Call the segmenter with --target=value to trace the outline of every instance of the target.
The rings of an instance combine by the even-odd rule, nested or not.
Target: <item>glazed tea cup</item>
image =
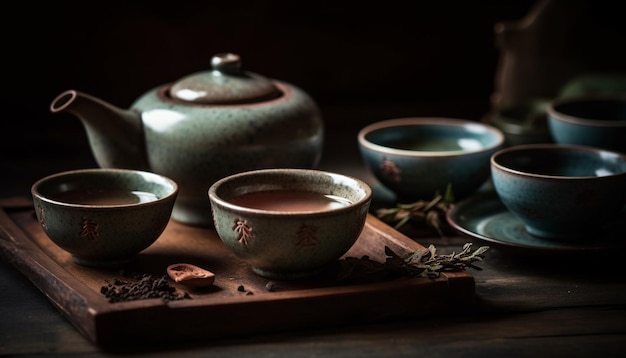
[[[358,135],[358,145],[365,164],[379,181],[398,196],[398,200],[431,200],[435,195],[446,193],[449,187],[456,199],[467,197],[480,188],[489,178],[489,159],[492,154],[504,146],[505,137],[501,130],[488,124],[464,119],[417,117],[409,117],[375,122],[361,129]]]
[[[124,169],[81,169],[54,174],[41,179],[32,185],[31,191],[37,219],[46,235],[59,247],[70,253],[74,262],[85,266],[104,267],[119,267],[128,264],[142,251],[152,245],[163,232],[169,221],[178,191],[177,183],[166,177],[149,172]]]
[[[593,94],[558,99],[551,102],[547,108],[549,129],[552,137],[556,143],[592,146],[626,153],[626,95],[610,94]]]
[[[216,230],[223,243],[237,257],[250,265],[253,272],[260,276],[272,279],[292,280],[316,275],[347,252],[357,240],[364,227],[373,191],[366,183],[358,179],[330,172],[307,169],[263,169],[236,174],[219,180],[210,187],[208,193]]]
[[[568,241],[593,240],[601,235],[603,225],[616,218],[626,203],[626,155],[594,147],[557,144],[529,144],[510,147],[500,150],[491,157],[491,163],[493,186],[503,204],[524,223],[526,231],[534,236],[551,240]]]

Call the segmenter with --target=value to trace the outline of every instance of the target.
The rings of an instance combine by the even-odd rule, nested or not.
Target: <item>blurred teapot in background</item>
[[[104,168],[127,168],[151,171],[170,177],[179,184],[179,194],[171,216],[176,220],[189,225],[213,226],[208,190],[211,184],[226,176],[247,170],[282,167],[299,168],[311,168],[317,165],[321,157],[324,134],[323,122],[319,107],[309,95],[297,87],[287,83],[242,70],[240,57],[229,52],[213,56],[211,70],[191,74],[173,83],[164,84],[145,93],[132,104],[130,109],[122,109],[90,95],[74,90],[63,91],[52,102],[49,109],[54,113],[69,112],[80,119],[86,131],[92,152],[98,165]]]
[[[625,92],[626,80],[624,64],[626,60],[626,48],[622,45],[626,39],[626,27],[620,17],[621,13],[614,2],[585,0],[538,0],[522,19],[497,22],[494,27],[495,45],[499,53],[499,57],[494,80],[494,91],[491,97],[491,109],[484,119],[505,132],[508,145],[554,142],[548,127],[546,111],[549,102],[555,99],[574,96],[580,94]]]

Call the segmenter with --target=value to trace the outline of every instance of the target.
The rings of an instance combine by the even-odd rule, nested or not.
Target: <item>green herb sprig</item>
[[[467,268],[471,268],[477,270],[482,270],[475,262],[482,262],[484,257],[485,253],[489,248],[488,246],[482,246],[472,252],[471,249],[472,243],[467,243],[463,245],[461,252],[457,253],[453,252],[449,254],[437,254],[435,246],[431,244],[426,251],[417,251],[400,256],[396,254],[386,246],[385,252],[388,256],[386,263],[388,262],[404,268],[412,274],[417,276],[428,277],[438,277],[441,272],[449,272],[462,271]]]
[[[440,236],[444,236],[444,220],[446,213],[454,203],[455,199],[450,185],[448,185],[444,194],[436,194],[433,199],[429,201],[421,200],[411,203],[406,204],[400,203],[393,208],[383,208],[376,210],[376,216],[384,222],[397,229],[399,229],[410,222],[434,228],[438,232]]]

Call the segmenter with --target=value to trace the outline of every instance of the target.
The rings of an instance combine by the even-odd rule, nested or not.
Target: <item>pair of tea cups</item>
[[[456,200],[462,200],[473,194],[490,181],[505,206],[522,220],[528,233],[545,239],[573,241],[589,236],[619,214],[626,204],[626,154],[588,145],[553,143],[525,144],[506,146],[504,132],[488,124],[458,119],[416,117],[377,122],[363,128],[359,134],[359,146],[365,162],[379,182],[396,194],[399,201],[428,200],[450,188]]]
[[[211,204],[215,230],[225,245],[235,256],[251,265],[253,271],[261,276],[273,279],[295,279],[314,275],[347,252],[356,241],[364,227],[372,195],[371,188],[363,181],[340,174],[311,169],[285,169],[256,170],[235,174],[221,179],[207,188],[207,199]],[[122,267],[133,261],[139,253],[153,244],[163,233],[169,222],[179,187],[173,180],[155,173],[126,169],[97,168],[68,171],[42,178],[31,187],[37,219],[44,231],[53,242],[70,254],[74,262],[85,266],[106,267]]]
[[[547,103],[545,109],[545,119],[553,144],[521,145],[502,150],[491,158],[492,178],[494,187],[505,206],[523,221],[527,231],[537,237],[553,240],[572,242],[584,240],[593,241],[602,235],[603,227],[618,216],[624,210],[626,203],[626,95],[611,93],[587,93],[558,98]]]

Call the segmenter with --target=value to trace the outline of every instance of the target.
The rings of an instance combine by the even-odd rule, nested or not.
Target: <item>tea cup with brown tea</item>
[[[364,181],[341,174],[311,169],[262,169],[232,175],[215,182],[208,191],[216,231],[224,244],[234,255],[251,266],[252,271],[262,277],[281,280],[290,280],[315,276],[342,256],[354,245],[364,228],[372,196],[372,190]]]
[[[163,232],[169,221],[178,191],[178,184],[171,179],[154,173],[127,169],[112,169],[99,168],[67,171],[44,177],[33,184],[31,190],[37,220],[48,237],[58,246],[69,253],[74,262],[85,266],[106,267],[117,267],[125,265],[134,259],[136,255],[153,244]]]

